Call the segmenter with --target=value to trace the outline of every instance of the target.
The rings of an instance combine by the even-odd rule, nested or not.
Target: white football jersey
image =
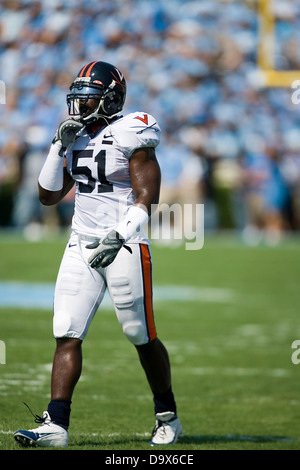
[[[132,189],[129,168],[130,157],[136,149],[144,147],[156,147],[160,140],[160,128],[156,121],[151,115],[141,112],[135,112],[119,118],[92,136],[88,134],[85,128],[79,132],[76,141],[66,154],[68,171],[76,183],[75,202],[75,208],[72,223],[72,230],[83,235],[100,238],[116,227],[126,214],[128,209],[136,200]],[[149,243],[145,233],[141,232],[129,242]]]

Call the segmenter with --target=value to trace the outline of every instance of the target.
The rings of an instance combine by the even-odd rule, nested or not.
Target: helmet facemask
[[[85,78],[76,78],[70,88],[71,93],[67,94],[67,103],[70,116],[79,117],[82,122],[86,124],[90,124],[101,119],[109,120],[116,116],[122,108],[124,99],[118,92],[110,88],[111,87],[106,88],[102,85],[98,85],[93,83],[89,83],[89,80]],[[80,108],[91,99],[94,99],[96,104],[94,110],[85,117],[83,117]]]

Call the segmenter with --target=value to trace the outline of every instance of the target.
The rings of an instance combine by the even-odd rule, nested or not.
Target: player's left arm
[[[120,222],[116,228],[100,241],[87,246],[87,248],[94,250],[88,261],[92,268],[106,267],[113,262],[119,251],[129,239],[136,235],[141,228],[147,223],[152,212],[159,200],[161,177],[160,167],[157,161],[154,148],[150,147],[136,149],[131,156],[129,166],[132,188],[136,199],[134,204],[130,207],[125,217]]]
[[[134,205],[143,208],[148,214],[150,216],[153,208],[159,201],[161,178],[160,168],[157,160],[154,147],[146,147],[137,149],[132,155],[130,161],[130,173],[132,186],[136,199]]]

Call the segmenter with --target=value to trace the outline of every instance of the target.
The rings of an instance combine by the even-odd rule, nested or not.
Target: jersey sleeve
[[[125,155],[129,158],[136,149],[147,147],[157,147],[160,141],[161,130],[155,118],[149,114],[141,112],[136,112],[126,116],[122,124],[123,146]]]

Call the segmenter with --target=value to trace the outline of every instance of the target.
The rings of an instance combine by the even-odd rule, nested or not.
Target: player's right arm
[[[60,124],[49,151],[47,158],[41,171],[38,179],[39,199],[42,204],[47,206],[56,204],[69,192],[75,182],[68,173],[64,165],[64,154],[66,149],[74,143],[76,135],[83,126],[83,124],[77,120],[72,119],[68,119]]]
[[[63,186],[61,190],[55,191],[51,191],[44,188],[38,182],[39,195],[39,199],[42,204],[46,206],[50,206],[56,204],[63,199],[72,188],[74,184],[74,180],[67,171],[66,168],[63,168]]]

